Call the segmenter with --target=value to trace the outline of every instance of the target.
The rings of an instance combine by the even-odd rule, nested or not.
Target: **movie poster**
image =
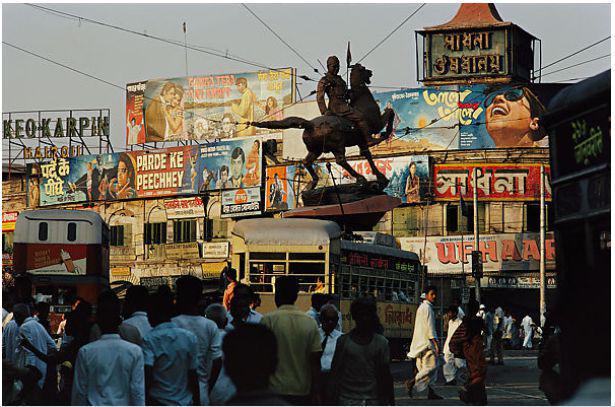
[[[121,200],[138,198],[183,195],[195,195],[208,190],[223,190],[250,187],[257,187],[261,186],[262,157],[261,142],[258,137],[224,141],[205,145],[183,146],[154,150],[144,150],[122,153],[80,156],[68,159],[60,159],[40,164],[40,175],[39,192],[41,206],[65,203]]]
[[[129,145],[145,143],[145,130],[143,113],[144,99],[144,93],[147,82],[141,82],[133,83],[127,85],[126,114],[126,144]]]
[[[209,75],[147,81],[144,89],[145,141],[150,142],[185,140],[205,140],[212,141],[271,133],[273,131],[247,126],[248,122],[284,119],[285,108],[293,104],[295,96],[295,72],[293,67],[246,73]],[[130,105],[129,98],[126,106]]]
[[[429,159],[428,155],[413,155],[373,159],[376,166],[390,181],[384,191],[388,195],[400,198],[403,203],[421,203],[430,187]],[[266,209],[271,211],[292,209],[303,206],[301,194],[313,179],[302,165],[292,165],[290,166],[273,166],[267,168],[266,189]],[[320,180],[315,188],[332,187],[334,178],[336,185],[349,184],[357,181],[346,170],[333,162],[331,168],[332,178],[326,167],[326,163],[313,163],[314,168]],[[353,169],[370,181],[376,180],[376,176],[372,172],[367,160],[350,160],[349,163]]]

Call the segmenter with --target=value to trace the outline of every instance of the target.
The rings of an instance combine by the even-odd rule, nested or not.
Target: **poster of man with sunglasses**
[[[375,95],[381,103],[390,103],[400,119],[396,133],[390,144],[383,143],[374,149],[383,154],[408,150],[413,151],[514,148],[548,147],[548,136],[540,124],[540,117],[546,112],[545,108],[553,96],[566,85],[558,84],[531,84],[450,86],[421,88],[379,93]]]

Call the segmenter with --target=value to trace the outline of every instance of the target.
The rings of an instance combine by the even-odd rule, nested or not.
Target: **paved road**
[[[488,366],[487,379],[486,384],[488,401],[489,405],[549,405],[543,393],[538,389],[538,380],[540,372],[536,365],[536,351],[504,351],[504,366]],[[441,376],[438,382],[434,387],[437,393],[444,397],[444,400],[432,401],[426,400],[426,393],[419,395],[415,395],[413,399],[409,398],[406,392],[404,381],[408,376],[409,362],[393,362],[392,369],[395,382],[396,405],[465,405],[458,399],[458,386],[444,386],[444,380]]]

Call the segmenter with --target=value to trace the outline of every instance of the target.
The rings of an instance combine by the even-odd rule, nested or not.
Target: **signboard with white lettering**
[[[204,211],[202,199],[198,197],[189,198],[169,199],[164,201],[164,205],[168,219],[191,218],[195,218],[204,217]]]
[[[262,214],[261,205],[261,192],[260,188],[241,188],[241,189],[226,191],[222,191],[222,202],[221,217],[224,218],[257,215]]]

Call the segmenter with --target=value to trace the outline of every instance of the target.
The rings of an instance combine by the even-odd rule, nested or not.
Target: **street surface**
[[[538,388],[538,381],[540,373],[536,363],[537,351],[517,351],[505,350],[504,355],[504,366],[488,365],[486,385],[488,401],[489,405],[548,405],[546,398]],[[458,386],[445,386],[443,377],[440,372],[438,383],[434,386],[434,390],[445,399],[441,400],[426,400],[426,392],[420,395],[414,394],[414,398],[409,398],[405,389],[404,380],[409,376],[410,366],[409,361],[393,362],[392,369],[395,385],[396,405],[466,405],[458,399]]]

